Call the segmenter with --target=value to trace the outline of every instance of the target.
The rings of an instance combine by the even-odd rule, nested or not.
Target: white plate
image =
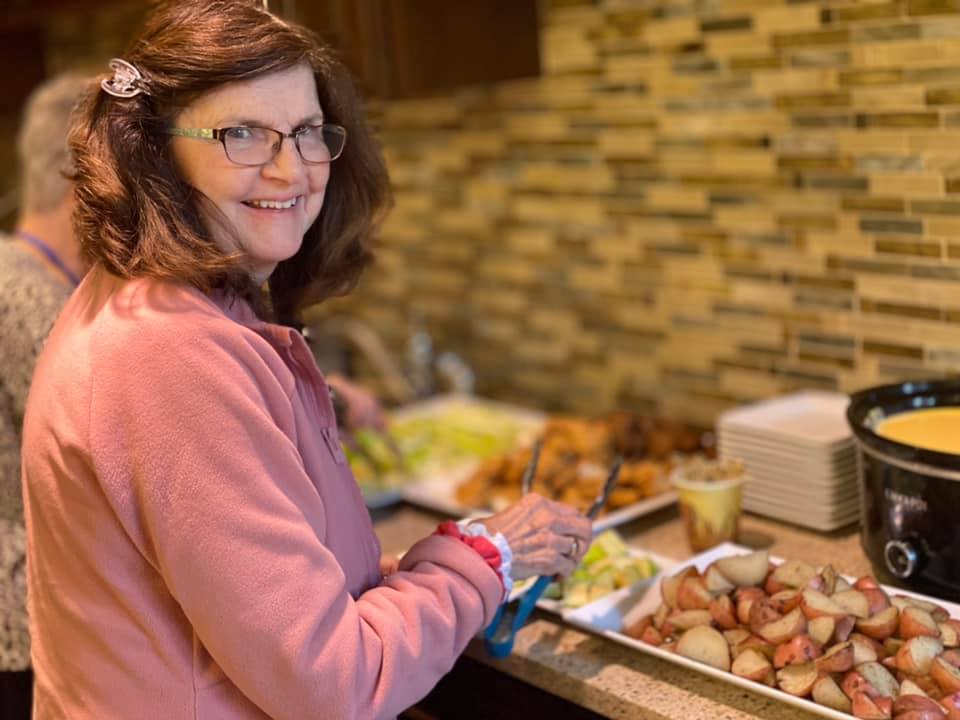
[[[662,572],[651,585],[637,589],[623,589],[565,615],[563,619],[574,625],[604,636],[614,641],[687,668],[808,711],[814,714],[837,720],[850,720],[854,716],[825,707],[810,700],[799,698],[777,689],[751,681],[631,638],[622,633],[624,615],[639,603],[638,613],[654,612],[660,603],[659,580],[666,575]],[[680,564],[684,566],[694,564],[701,572],[713,561],[723,556],[748,553],[752,550],[730,543],[725,543]],[[955,618],[960,618],[960,606],[952,603],[896,588],[882,586],[888,593],[912,596],[934,602],[943,607]],[[780,558],[771,557],[776,563]]]
[[[820,449],[814,449],[809,446],[789,443],[779,439],[758,439],[724,431],[717,433],[717,440],[720,447],[736,448],[738,452],[770,456],[781,458],[790,458],[798,461],[825,466],[841,466],[855,462],[856,455],[855,448],[852,444],[842,446],[833,452],[827,453]]]
[[[751,512],[776,514],[776,516],[804,525],[811,522],[826,523],[849,523],[859,515],[859,500],[834,507],[793,504],[789,503],[772,501],[754,497],[744,497],[743,502],[743,508]]]
[[[789,523],[820,532],[831,532],[857,524],[860,516],[858,511],[853,512],[850,516],[839,518],[821,518],[810,515],[795,516],[774,508],[744,508],[754,514]]]
[[[819,508],[836,508],[852,504],[859,500],[859,489],[855,486],[841,493],[830,495],[817,492],[802,492],[781,486],[775,487],[765,486],[753,481],[744,486],[743,497],[773,502],[777,502],[794,506],[798,505],[811,506]]]
[[[723,430],[742,430],[758,432],[773,438],[781,437],[789,441],[827,449],[850,442],[852,433],[845,414],[850,398],[844,394],[809,390],[791,394],[727,411],[718,418],[717,426]]]
[[[442,478],[434,478],[404,486],[401,490],[405,501],[428,508],[437,512],[459,518],[489,514],[492,510],[485,508],[467,507],[458,502],[455,495],[455,490],[459,483],[467,477],[473,468],[471,467]],[[674,503],[677,499],[676,490],[666,490],[643,500],[623,507],[600,517],[593,523],[594,533],[620,525]]]
[[[856,473],[832,476],[820,475],[813,472],[806,472],[801,469],[791,468],[785,466],[777,467],[753,462],[741,459],[748,477],[748,481],[752,482],[772,485],[789,486],[806,490],[829,493],[858,486],[858,478]],[[721,454],[721,459],[729,459],[727,455]]]

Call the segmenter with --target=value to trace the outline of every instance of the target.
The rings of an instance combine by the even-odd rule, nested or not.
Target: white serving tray
[[[661,602],[659,580],[673,573],[669,570],[660,573],[650,584],[643,587],[625,588],[583,607],[565,614],[564,619],[571,624],[601,635],[619,643],[720,680],[789,704],[820,716],[840,720],[851,720],[852,715],[840,712],[806,699],[795,697],[781,690],[751,681],[629,637],[622,633],[624,616],[631,610],[638,613],[653,613]],[[676,568],[694,565],[702,572],[709,564],[720,557],[749,553],[752,549],[729,543],[725,543],[679,563]],[[934,602],[946,609],[952,617],[960,619],[960,605],[901,589],[880,585],[890,594],[906,595]],[[783,562],[780,558],[771,555],[772,562]]]

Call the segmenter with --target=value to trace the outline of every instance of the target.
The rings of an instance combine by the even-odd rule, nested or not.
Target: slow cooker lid
[[[960,381],[941,380],[937,381],[909,381],[870,388],[853,394],[847,410],[847,419],[858,441],[877,453],[917,465],[960,473],[960,454],[947,453],[916,447],[877,435],[876,429],[882,421],[894,415],[914,410],[949,407],[960,407]],[[960,479],[959,475],[949,479]]]

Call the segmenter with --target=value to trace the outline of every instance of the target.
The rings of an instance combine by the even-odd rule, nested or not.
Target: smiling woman
[[[369,238],[390,201],[385,166],[346,71],[309,30],[285,22],[247,3],[218,0],[206,3],[167,3],[151,16],[106,83],[116,92],[131,92],[122,102],[106,91],[93,94],[71,137],[80,203],[77,220],[89,256],[120,277],[142,275],[184,281],[205,292],[216,288],[237,291],[263,315],[259,286],[267,277],[274,314],[284,320],[292,320],[300,307],[349,291],[370,259]],[[258,201],[294,203],[290,217],[267,226],[251,211]],[[249,139],[267,137],[268,154],[254,155]]]
[[[462,527],[450,521],[411,547],[396,568],[381,562],[380,546],[340,443],[330,392],[301,334],[270,319],[293,317],[300,306],[350,289],[370,257],[369,238],[388,201],[385,167],[344,71],[313,35],[242,0],[172,0],[157,7],[141,33],[81,106],[71,135],[77,200],[76,227],[92,268],[61,313],[35,369],[23,431],[23,477],[35,683],[35,720],[155,717],[230,720],[394,717],[428,692],[477,632],[490,621],[514,578],[571,573],[590,543],[591,522],[571,508],[531,494],[501,512]],[[271,302],[260,300],[264,283]]]
[[[322,110],[317,95],[313,70],[305,62],[289,68],[249,80],[233,83],[205,94],[174,118],[172,151],[180,175],[209,201],[209,210],[216,210],[217,222],[212,215],[206,219],[219,246],[226,251],[242,251],[257,282],[266,281],[278,263],[296,255],[305,234],[320,214],[329,177],[332,157],[323,140]],[[257,108],[260,117],[237,124],[235,108]],[[213,128],[210,141],[185,128]]]

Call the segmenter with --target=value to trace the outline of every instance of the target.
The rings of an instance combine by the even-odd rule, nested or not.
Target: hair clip
[[[114,74],[112,78],[102,80],[100,84],[104,91],[113,96],[123,98],[131,98],[145,92],[143,77],[137,68],[125,60],[118,58],[114,58],[109,61],[109,67],[113,70]]]

